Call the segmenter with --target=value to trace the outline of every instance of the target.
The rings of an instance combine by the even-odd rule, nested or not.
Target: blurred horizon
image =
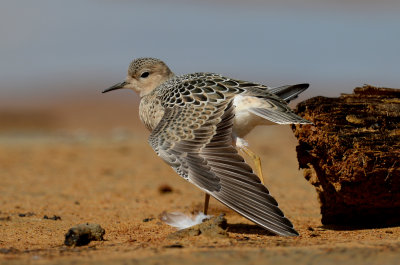
[[[342,93],[351,93],[354,87],[366,84],[389,87],[400,87],[399,63],[400,59],[400,1],[391,0],[377,1],[330,1],[326,0],[278,1],[247,0],[185,1],[179,0],[165,1],[155,0],[146,2],[122,0],[117,1],[95,0],[77,1],[23,0],[19,1],[3,0],[0,12],[0,33],[2,37],[0,68],[0,109],[28,109],[47,105],[47,109],[57,108],[58,104],[64,104],[66,111],[78,104],[85,105],[85,100],[92,101],[91,106],[112,113],[113,104],[129,106],[137,103],[137,96],[130,91],[120,91],[104,95],[100,91],[124,79],[130,60],[139,57],[156,57],[165,61],[176,74],[195,72],[216,72],[234,78],[253,81],[272,86],[307,82],[312,85],[297,101],[318,95],[329,96],[338,96]]]

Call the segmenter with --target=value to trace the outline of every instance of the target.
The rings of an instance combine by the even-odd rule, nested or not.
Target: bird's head
[[[158,59],[152,58],[139,58],[132,61],[128,69],[128,73],[124,82],[118,83],[111,87],[103,91],[103,93],[118,89],[126,88],[131,89],[138,93],[142,97],[148,94],[161,84],[169,79],[175,75],[173,73],[164,62]]]

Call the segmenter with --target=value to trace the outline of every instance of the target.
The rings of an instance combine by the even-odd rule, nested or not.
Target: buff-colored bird
[[[293,113],[286,103],[307,88],[308,84],[272,88],[251,82],[236,80],[212,73],[197,73],[175,76],[165,63],[160,60],[152,58],[138,58],[130,64],[126,80],[111,87],[103,92],[124,88],[132,89],[140,95],[139,115],[142,121],[151,132],[149,143],[159,156],[181,176],[201,189],[206,193],[204,214],[206,214],[210,195],[238,213],[268,230],[279,235],[290,236],[298,235],[292,224],[279,208],[277,202],[269,193],[268,189],[261,183],[262,175],[260,159],[249,148],[243,137],[258,125],[311,123]],[[251,168],[238,153],[235,146],[250,156],[254,161],[259,177],[253,173]]]

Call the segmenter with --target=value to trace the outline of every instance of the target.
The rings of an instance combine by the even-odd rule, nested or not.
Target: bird
[[[291,222],[280,209],[277,202],[236,149],[244,150],[249,156],[258,157],[248,147],[247,142],[243,139],[255,126],[267,124],[310,124],[310,122],[296,115],[286,104],[309,86],[302,84],[272,88],[252,82],[229,78],[215,73],[201,72],[179,75],[175,75],[163,61],[156,58],[145,57],[135,59],[130,63],[126,79],[102,91],[104,93],[119,89],[130,89],[138,93],[140,98],[139,109],[140,119],[151,133],[148,139],[149,144],[160,157],[179,175],[205,192],[204,212],[207,213],[210,195],[236,212],[272,233],[283,236],[299,236]]]

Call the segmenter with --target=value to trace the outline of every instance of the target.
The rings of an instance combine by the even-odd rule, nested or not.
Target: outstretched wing
[[[302,118],[293,112],[287,104],[285,100],[277,95],[270,92],[270,89],[268,89],[264,86],[255,84],[252,86],[248,83],[244,81],[237,81],[239,84],[239,88],[246,87],[245,92],[241,94],[247,100],[252,102],[246,107],[248,111],[258,116],[278,124],[310,124],[312,123]],[[291,98],[289,91],[284,92],[284,90],[275,89],[271,91],[281,92],[281,95],[289,99]],[[299,89],[303,88],[303,84],[299,84]],[[290,86],[285,89],[289,90]]]
[[[279,235],[290,236],[298,235],[290,221],[283,214],[274,198],[270,195],[266,187],[262,185],[259,179],[232,145],[232,130],[234,114],[234,107],[231,98],[212,104],[193,104],[177,105],[166,107],[165,115],[149,137],[149,143],[159,156],[170,165],[180,175],[238,213],[268,230]]]

